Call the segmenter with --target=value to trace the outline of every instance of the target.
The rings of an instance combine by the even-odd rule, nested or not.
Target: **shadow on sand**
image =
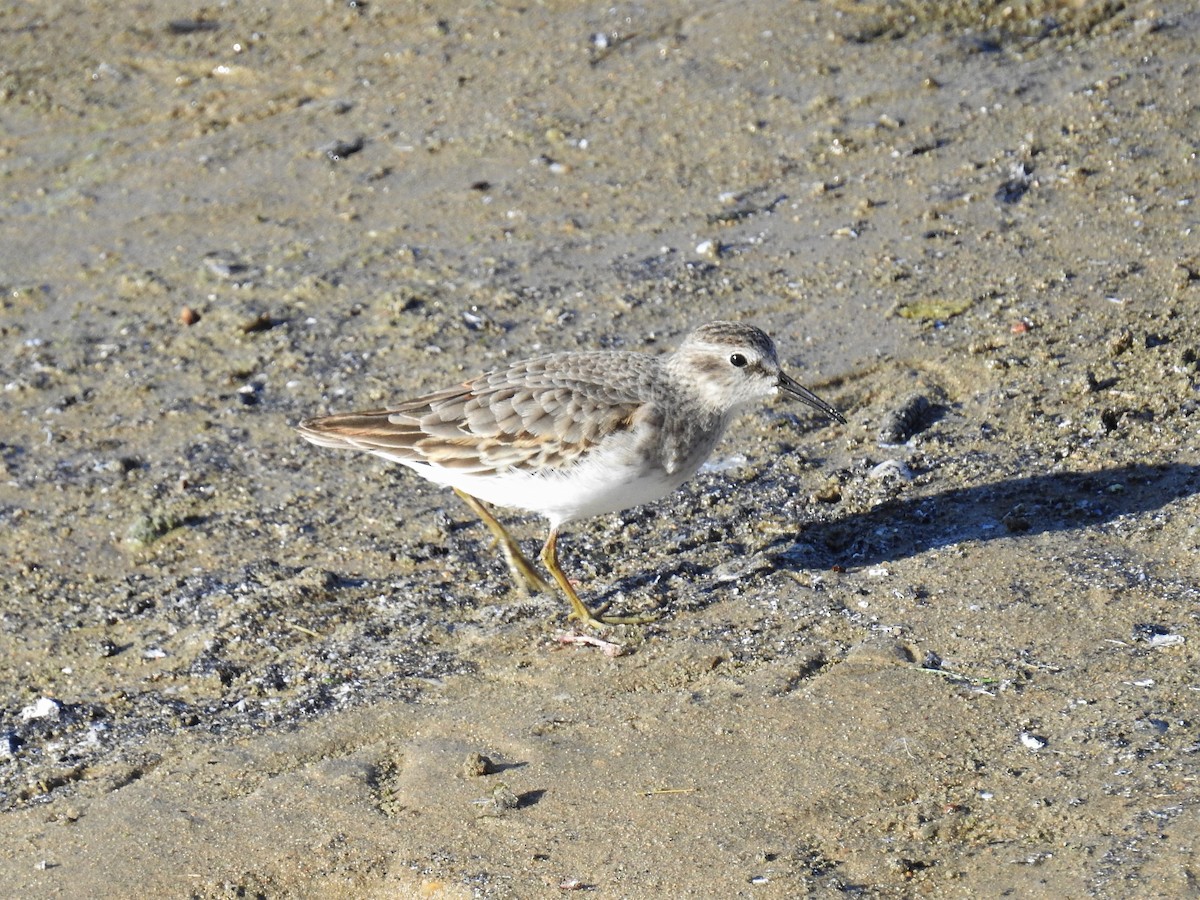
[[[1136,464],[1083,473],[1061,472],[1029,476],[947,491],[939,494],[885,503],[867,512],[805,526],[792,546],[778,550],[777,563],[783,569],[810,569],[824,565],[865,566],[908,557],[955,544],[995,540],[1019,534],[1042,534],[1113,522],[1121,517],[1159,510],[1173,500],[1200,492],[1200,466],[1177,464]],[[782,538],[775,546],[789,542]]]

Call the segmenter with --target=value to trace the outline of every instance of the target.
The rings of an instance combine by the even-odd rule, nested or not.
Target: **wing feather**
[[[362,449],[400,462],[438,466],[456,471],[482,473],[499,469],[531,470],[566,467],[609,435],[632,428],[659,378],[658,362],[637,353],[578,353],[537,358],[389,408],[308,419],[297,428],[306,439],[324,446]]]

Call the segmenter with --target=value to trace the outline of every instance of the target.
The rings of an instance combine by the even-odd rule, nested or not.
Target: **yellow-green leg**
[[[643,624],[657,620],[659,616],[652,614],[633,616],[614,616],[592,613],[580,599],[558,562],[557,546],[558,532],[557,528],[552,528],[541,552],[541,559],[566,596],[572,607],[572,611],[568,617],[593,627],[602,627],[613,624]]]
[[[550,593],[554,589],[534,570],[533,566],[521,551],[519,546],[503,526],[491,513],[481,501],[457,488],[453,491],[476,513],[492,533],[505,557],[507,563],[519,590],[531,589],[536,592]]]

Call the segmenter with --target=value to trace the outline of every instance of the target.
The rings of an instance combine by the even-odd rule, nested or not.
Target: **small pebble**
[[[1002,523],[1009,532],[1015,533],[1019,533],[1027,531],[1031,528],[1031,522],[1028,516],[1026,508],[1023,504],[1018,504],[1002,517]]]
[[[8,760],[14,758],[20,746],[20,740],[16,734],[12,732],[8,732],[0,736],[0,760]]]
[[[171,513],[161,514],[144,514],[133,521],[126,530],[125,538],[128,543],[140,545],[149,545],[183,524],[182,519],[176,515]]]
[[[176,35],[186,35],[201,32],[214,31],[220,28],[219,22],[200,18],[189,18],[187,19],[176,19],[168,21],[166,29],[169,34]]]
[[[903,444],[916,434],[928,428],[935,419],[937,410],[927,397],[919,393],[912,393],[903,399],[898,406],[887,415],[878,434],[878,443],[886,446]]]
[[[1133,342],[1133,335],[1131,331],[1127,329],[1123,329],[1108,340],[1106,345],[1109,355],[1114,356],[1118,356],[1132,348]]]
[[[497,771],[493,761],[488,757],[477,752],[472,752],[467,754],[466,758],[463,765],[463,772],[466,777],[478,777],[491,774]]]
[[[243,334],[248,334],[269,330],[275,324],[269,314],[265,313],[260,313],[254,318],[244,323],[239,327]]]
[[[492,792],[490,797],[476,802],[478,804],[477,817],[483,818],[494,817],[502,817],[520,805],[520,799],[505,783],[501,782],[496,785]]]
[[[361,151],[365,145],[365,140],[361,135],[351,139],[338,139],[322,146],[318,149],[332,162],[339,162]]]

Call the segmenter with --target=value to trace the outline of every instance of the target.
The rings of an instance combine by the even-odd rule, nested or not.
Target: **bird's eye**
[[[740,368],[747,366],[748,361],[747,359],[742,353],[735,353],[730,356],[729,362],[735,367]]]

